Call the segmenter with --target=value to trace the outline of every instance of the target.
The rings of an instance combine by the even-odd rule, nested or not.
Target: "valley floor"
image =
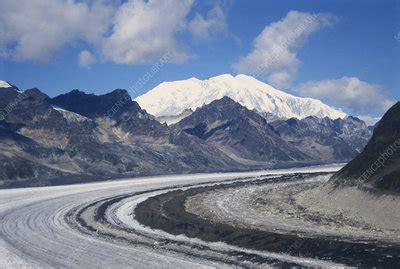
[[[35,267],[103,268],[116,266],[148,268],[239,267],[276,266],[341,266],[351,264],[351,260],[341,259],[328,259],[324,256],[313,255],[296,250],[326,247],[331,241],[335,247],[348,246],[346,257],[350,259],[357,252],[359,259],[367,255],[390,264],[399,260],[399,230],[369,232],[371,223],[360,222],[358,219],[334,216],[330,213],[319,214],[321,220],[313,219],[312,205],[307,208],[298,192],[324,182],[329,172],[337,171],[341,166],[324,166],[298,169],[234,173],[222,173],[154,177],[64,186],[0,190],[0,267],[12,268]],[[220,240],[200,234],[209,226],[196,227],[196,222],[190,223],[184,222],[189,215],[189,219],[211,224],[222,232],[228,228],[232,233],[216,233]],[[241,238],[233,236],[238,232],[244,234],[244,227],[257,233]],[[180,225],[170,225],[165,220],[178,221]],[[181,211],[170,209],[179,206]],[[374,245],[375,251],[367,250]],[[261,244],[270,248],[260,248]],[[159,207],[164,198],[166,202]],[[339,254],[331,252],[334,257]]]

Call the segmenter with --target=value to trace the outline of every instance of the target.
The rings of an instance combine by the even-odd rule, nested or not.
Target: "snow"
[[[171,125],[176,123],[183,119],[184,118],[192,114],[194,112],[190,110],[186,110],[181,113],[177,115],[173,116],[164,116],[156,118],[159,122],[164,123],[168,124],[166,125]]]
[[[70,122],[77,122],[90,121],[90,119],[81,115],[78,114],[64,109],[59,107],[53,106],[54,109],[62,114],[65,119]]]
[[[200,80],[196,78],[191,78],[187,80],[164,82],[154,88],[145,94],[140,96],[135,99],[141,107],[151,114],[157,117],[166,116],[174,116],[180,114],[186,109],[195,109],[225,96],[227,96],[251,110],[255,110],[261,112],[268,112],[283,118],[288,118],[295,117],[301,119],[308,116],[327,117],[333,119],[340,118],[344,118],[346,114],[323,103],[317,99],[297,97],[279,90],[250,76],[241,74],[234,76],[229,74],[225,74],[205,80]]]
[[[5,81],[0,80],[0,88],[8,88],[12,87],[10,84]]]

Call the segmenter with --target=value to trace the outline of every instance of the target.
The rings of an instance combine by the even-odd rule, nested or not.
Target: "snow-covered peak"
[[[204,80],[193,78],[186,80],[167,82],[162,83],[145,94],[140,96],[135,99],[144,110],[157,117],[177,115],[188,109],[194,110],[217,99],[227,96],[251,110],[255,110],[261,112],[268,112],[282,118],[289,118],[294,117],[302,119],[308,116],[327,117],[334,119],[346,117],[345,113],[330,107],[315,99],[307,98],[297,97],[276,89],[269,85],[249,76],[241,74],[234,76],[228,74],[224,74]]]
[[[5,81],[0,80],[0,88],[8,88],[12,87],[10,84]]]

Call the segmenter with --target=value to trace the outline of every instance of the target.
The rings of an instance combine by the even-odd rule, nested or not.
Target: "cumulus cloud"
[[[0,17],[0,55],[4,57],[10,57],[17,60],[26,60],[38,62],[45,62],[52,58],[56,52],[66,44],[82,40],[90,42],[96,42],[107,29],[107,22],[110,17],[112,9],[98,1],[91,1],[91,4],[64,0],[32,0],[28,1],[20,0],[2,0],[0,3],[1,16]]]
[[[152,62],[156,61],[165,54],[168,53],[172,62],[183,62],[188,56],[183,47],[178,41],[177,34],[186,28],[186,17],[190,10],[194,0],[166,0],[162,1],[152,0],[148,1],[128,1],[120,7],[114,19],[112,33],[104,42],[103,51],[105,57],[118,63],[131,64],[139,64]]]
[[[203,40],[208,41],[214,38],[220,34],[225,35],[227,32],[227,28],[226,17],[223,11],[221,6],[219,4],[215,4],[213,8],[204,16],[198,13],[195,15],[194,19],[189,22],[188,28],[193,37],[197,40]]]
[[[96,60],[92,53],[86,50],[85,50],[81,52],[80,53],[78,57],[78,63],[81,68],[89,68],[90,66],[91,65],[96,62]]]
[[[325,27],[330,26],[336,23],[338,18],[332,14],[320,13],[313,14],[304,12],[295,11],[291,11],[281,20],[273,23],[265,27],[263,31],[254,39],[253,50],[246,56],[241,58],[233,67],[240,73],[249,73],[256,77],[261,76],[266,76],[269,83],[282,87],[288,86],[293,78],[296,74],[300,65],[300,61],[297,57],[298,50],[302,48],[310,35]]]
[[[356,115],[372,115],[377,114],[381,115],[395,102],[386,95],[381,86],[372,84],[370,84],[355,77],[343,77],[339,79],[335,79],[318,81],[311,81],[300,85],[299,90],[302,95],[317,98],[331,102],[335,106],[340,107]]]
[[[121,1],[99,0],[29,0],[0,0],[0,9],[3,13],[0,17],[0,57],[23,61],[44,62],[50,61],[58,51],[66,45],[85,43],[96,50],[96,54],[104,59],[123,64],[139,64],[155,62],[168,53],[169,62],[180,63],[186,60],[190,55],[189,50],[182,38],[184,34],[189,34],[198,39],[209,40],[226,29],[225,15],[221,6],[216,3],[204,16],[198,13],[190,20],[194,0],[133,0]],[[93,55],[86,52],[78,56],[80,63],[93,63]]]

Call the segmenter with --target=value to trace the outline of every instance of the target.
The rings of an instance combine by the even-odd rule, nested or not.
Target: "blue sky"
[[[9,81],[22,89],[37,87],[52,96],[78,88],[87,92],[104,93],[117,88],[129,88],[153,67],[166,52],[172,53],[171,63],[167,63],[140,88],[134,91],[132,95],[140,95],[163,81],[186,79],[194,76],[203,79],[224,73],[253,73],[264,57],[277,49],[277,66],[269,65],[257,78],[278,88],[294,94],[318,98],[347,112],[358,115],[379,116],[390,103],[400,99],[400,2],[387,0],[367,1],[327,0],[311,1],[281,0],[267,1],[263,0],[201,1],[160,1],[112,1],[76,1],[68,4],[62,0],[31,0],[28,5],[21,5],[18,0],[3,0],[0,4],[0,10],[9,10],[10,17],[4,16],[0,19],[0,32],[5,32],[5,38],[0,38],[0,79]],[[284,42],[281,35],[289,36],[294,28],[304,22],[307,29],[291,40],[283,52],[278,43]],[[28,13],[38,15],[25,22]],[[44,9],[39,6],[49,1],[53,2]],[[371,104],[378,104],[376,109],[370,109]],[[308,24],[309,17],[313,16],[312,24]],[[63,15],[67,12],[76,16]]]

